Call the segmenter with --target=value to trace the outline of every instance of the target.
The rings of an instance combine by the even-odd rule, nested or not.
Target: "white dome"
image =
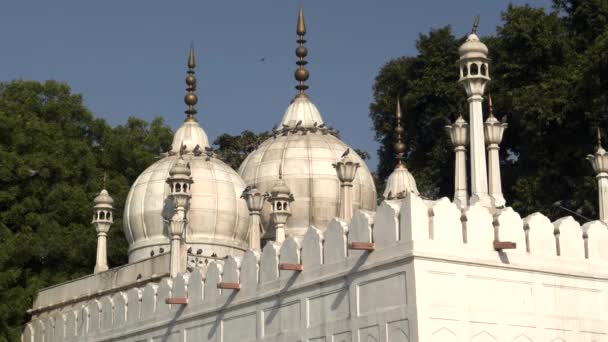
[[[330,220],[338,216],[339,206],[340,183],[335,170],[332,164],[336,163],[344,152],[350,147],[325,130],[314,129],[296,130],[295,124],[290,124],[291,130],[269,138],[247,157],[239,169],[239,173],[247,185],[255,186],[262,192],[270,191],[279,178],[279,170],[282,164],[283,179],[293,194],[292,215],[287,221],[286,230],[287,235],[303,235],[308,227],[312,224],[323,231]],[[353,160],[361,164],[353,184],[353,200],[355,208],[374,210],[376,206],[376,190],[372,176],[364,161],[355,153],[351,152]],[[322,122],[321,116],[307,97],[298,96],[287,109],[284,118],[290,118],[289,123],[296,119],[304,121],[312,108],[318,115],[317,122]],[[267,231],[272,231],[269,227],[269,206],[265,205],[262,214],[262,223]]]
[[[220,257],[231,255],[241,256],[248,245],[246,238],[247,234],[249,215],[245,201],[240,197],[245,186],[239,175],[222,161],[204,154],[196,156],[192,153],[186,153],[183,157],[190,166],[192,180],[190,206],[188,212],[188,228],[185,234],[187,248],[202,249],[204,257],[214,254]],[[173,204],[171,200],[169,186],[166,182],[171,168],[179,157],[173,154],[158,161],[146,169],[137,179],[131,188],[125,204],[124,215],[124,230],[129,246],[129,263],[150,257],[152,253],[169,252],[168,221],[173,215]],[[179,137],[186,136],[179,134],[190,132],[191,141],[203,147],[207,137],[195,121],[187,121],[177,132],[174,139],[174,146]],[[194,147],[187,146],[190,151]],[[177,144],[178,151],[181,144]],[[201,130],[197,134],[196,129]]]
[[[419,194],[414,177],[404,165],[400,164],[393,171],[388,177],[385,189],[383,195],[384,199],[404,198],[406,194],[412,192],[416,194]]]

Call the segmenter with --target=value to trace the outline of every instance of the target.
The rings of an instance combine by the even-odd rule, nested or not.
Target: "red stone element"
[[[217,284],[217,288],[220,289],[227,289],[236,290],[240,290],[240,284],[238,283],[225,282],[221,282]]]
[[[282,263],[278,265],[280,270],[299,271],[303,271],[303,265],[301,264],[296,264]]]
[[[182,297],[169,297],[171,298],[166,298],[165,303],[166,301],[166,304],[186,305],[188,304],[188,298]]]
[[[503,241],[494,241],[493,246],[495,250],[500,251],[504,249],[516,249],[516,244],[515,242]]]
[[[366,242],[352,242],[350,245],[350,249],[357,250],[362,250],[371,251],[375,250],[375,245],[374,243]]]

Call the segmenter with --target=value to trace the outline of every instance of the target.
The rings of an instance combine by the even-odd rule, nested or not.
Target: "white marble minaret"
[[[94,200],[94,214],[92,222],[94,224],[97,234],[97,243],[96,262],[94,270],[94,273],[104,272],[108,270],[107,257],[107,234],[113,222],[113,200],[106,189],[104,188]],[[105,182],[105,175],[104,177],[104,184]]]
[[[482,105],[485,88],[490,79],[489,74],[489,60],[487,57],[488,51],[487,46],[480,41],[476,33],[479,18],[477,18],[471,34],[468,37],[464,44],[460,46],[459,51],[460,57],[459,61],[460,75],[459,83],[465,88],[468,98],[469,110],[471,177],[471,194],[470,205],[479,202],[483,205],[489,207],[492,205],[490,196],[488,194],[488,185],[484,138],[484,129]]]
[[[191,176],[191,172],[189,164],[183,159],[180,150],[180,156],[171,168],[167,179],[171,192],[171,198],[173,202],[174,209],[174,213],[170,221],[170,228],[171,252],[170,272],[172,277],[174,277],[183,270],[182,265],[186,260],[182,254],[182,246],[185,242],[184,234],[187,223],[187,217],[186,212],[189,206],[189,202],[191,195],[191,185],[193,182]]]
[[[587,156],[587,158],[590,162],[596,174],[596,178],[598,182],[599,211],[600,220],[607,224],[608,224],[608,155],[601,145],[601,136],[598,128],[598,143],[596,152]]]
[[[267,199],[271,205],[271,211],[270,215],[275,231],[275,241],[281,243],[286,239],[285,226],[287,221],[292,214],[291,209],[291,204],[294,200],[294,196],[288,186],[283,179],[282,174],[282,164],[279,169],[279,178],[269,194],[268,194]]]
[[[464,118],[460,115],[452,125],[445,125],[446,129],[454,146],[455,156],[455,169],[454,192],[454,203],[461,209],[467,208],[468,204],[467,178],[466,161],[466,146],[469,142],[468,135],[468,125]]]
[[[500,165],[499,151],[505,129],[509,126],[506,122],[506,116],[503,116],[502,122],[495,117],[493,113],[492,99],[489,95],[489,115],[484,125],[485,141],[487,146],[488,160],[488,167],[489,171],[488,175],[489,181],[489,193],[491,197],[493,206],[497,208],[501,208],[505,206],[506,202],[502,192]]]

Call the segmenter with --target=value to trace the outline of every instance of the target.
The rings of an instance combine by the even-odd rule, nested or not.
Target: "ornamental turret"
[[[459,51],[460,58],[458,62],[460,71],[460,77],[459,82],[464,88],[467,94],[469,106],[469,112],[471,176],[471,198],[470,203],[473,204],[479,202],[488,208],[492,205],[491,200],[488,194],[488,186],[484,140],[482,104],[484,91],[487,84],[490,80],[489,73],[489,59],[487,58],[488,50],[485,44],[481,42],[476,34],[479,21],[479,16],[478,16],[471,32],[464,43],[460,46]]]
[[[489,115],[484,124],[485,143],[487,148],[488,160],[489,193],[491,197],[493,206],[497,208],[501,208],[505,206],[506,202],[502,193],[501,178],[499,152],[499,146],[502,140],[505,129],[509,126],[506,122],[506,116],[503,116],[502,121],[499,121],[494,115],[491,95],[489,97]]]
[[[171,193],[171,199],[173,202],[174,213],[170,221],[170,239],[171,257],[170,272],[173,277],[183,270],[186,260],[185,255],[182,255],[182,246],[185,242],[184,234],[187,222],[186,212],[189,206],[189,201],[191,196],[190,189],[192,183],[191,172],[189,164],[180,156],[171,168],[169,172],[169,176],[166,181],[169,185]]]
[[[269,194],[267,194],[267,198],[271,205],[271,214],[270,212],[271,221],[274,227],[275,242],[281,243],[284,241],[286,236],[285,231],[285,226],[289,218],[292,214],[291,209],[291,203],[295,199],[288,186],[284,181],[282,177],[282,166],[279,173],[279,179],[274,186]]]
[[[468,135],[468,124],[460,114],[459,116],[453,124],[445,126],[449,134],[451,141],[454,146],[455,156],[455,166],[454,189],[454,203],[462,209],[467,208],[468,206],[467,175],[466,170],[466,146],[469,142]]]
[[[96,262],[94,270],[94,274],[108,270],[107,257],[107,234],[113,222],[113,200],[106,189],[104,184],[104,188],[97,196],[94,200],[94,213],[92,223],[95,227],[97,235],[97,243]],[[105,175],[104,177],[104,182],[105,184]]]
[[[603,148],[601,142],[601,134],[598,127],[597,135],[598,145],[595,153],[587,155],[587,160],[589,160],[596,174],[596,178],[598,182],[599,212],[600,220],[607,224],[608,224],[608,154]]]
[[[336,170],[338,178],[340,181],[340,190],[339,217],[346,221],[350,221],[353,214],[353,196],[352,192],[353,182],[356,176],[356,173],[361,164],[356,161],[351,154],[351,150],[347,149],[338,162],[333,165]]]
[[[402,136],[405,131],[401,125],[401,120],[402,116],[399,97],[397,98],[396,113],[396,119],[395,132],[397,140],[394,146],[394,150],[396,154],[397,163],[393,171],[388,177],[383,197],[388,200],[405,198],[408,193],[412,192],[418,194],[416,183],[414,178],[407,168],[404,161],[406,148],[405,144],[402,140]]]
[[[248,237],[249,247],[254,250],[261,251],[261,238],[264,233],[264,229],[261,223],[260,215],[264,205],[265,199],[266,199],[263,193],[259,191],[256,187],[247,187],[243,192],[241,197],[246,201],[249,213],[249,222]]]

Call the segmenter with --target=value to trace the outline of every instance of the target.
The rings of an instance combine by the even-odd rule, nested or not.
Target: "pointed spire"
[[[480,19],[480,15],[478,14],[475,19],[471,32],[471,34],[476,34],[479,24]]]
[[[308,63],[305,59],[308,53],[307,49],[304,45],[306,42],[305,38],[306,30],[303,11],[302,4],[300,4],[297,27],[297,35],[299,36],[297,41],[299,45],[296,50],[296,56],[298,57],[298,61],[296,63],[298,66],[294,74],[295,78],[298,82],[296,88],[299,92],[299,95],[305,95],[305,91],[309,87],[304,83],[309,77],[309,73],[305,66]]]
[[[490,117],[494,117],[493,106],[492,98],[491,94],[488,94],[488,101],[489,111],[489,115]]]
[[[397,163],[396,168],[401,167],[405,167],[404,159],[405,159],[404,155],[406,147],[402,140],[402,135],[404,131],[403,127],[401,126],[401,122],[402,116],[399,96],[397,96],[396,115],[396,123],[395,132],[397,140],[394,146],[394,148],[396,155]]]
[[[601,148],[602,144],[601,138],[602,140],[601,133],[599,126],[597,128],[597,145],[598,149]]]
[[[198,103],[198,99],[195,93],[196,89],[196,79],[194,75],[195,71],[194,70],[196,66],[194,54],[194,49],[192,45],[189,51],[189,55],[187,64],[188,68],[188,74],[185,80],[187,87],[187,93],[184,99],[185,103],[188,107],[185,112],[187,116],[185,121],[196,121],[194,116],[197,112],[194,106]]]
[[[107,173],[105,170],[103,174],[102,185],[102,189],[106,189]]]

